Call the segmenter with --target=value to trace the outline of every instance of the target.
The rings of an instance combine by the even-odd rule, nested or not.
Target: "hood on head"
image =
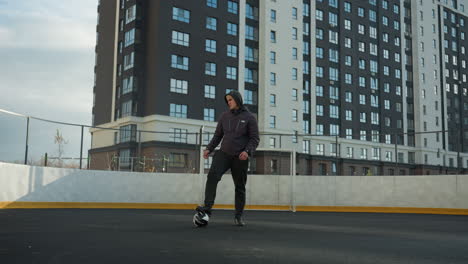
[[[243,100],[241,95],[237,90],[233,90],[226,94],[224,99],[225,99],[226,104],[228,104],[227,99],[227,97],[228,95],[232,97],[235,101],[239,107],[239,109],[243,109],[245,108],[243,104]]]

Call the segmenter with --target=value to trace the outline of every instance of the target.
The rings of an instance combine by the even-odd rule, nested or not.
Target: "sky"
[[[64,122],[91,125],[93,90],[97,10],[97,0],[0,0],[0,109],[6,110],[36,117]],[[58,128],[67,142],[64,157],[79,157],[81,137],[81,128],[59,126],[34,120],[30,124],[29,154],[34,158],[46,152],[51,156],[56,155],[57,147],[54,143],[54,136]],[[9,116],[0,112],[0,160],[14,161],[24,159],[26,132],[26,118]],[[90,143],[89,129],[85,129],[85,157]]]

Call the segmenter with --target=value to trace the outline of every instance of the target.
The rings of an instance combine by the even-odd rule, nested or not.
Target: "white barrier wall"
[[[361,206],[386,207],[455,208],[464,209],[468,208],[468,175],[412,176],[296,176],[292,187],[292,176],[265,175],[249,175],[247,187],[247,205],[291,205],[293,199],[296,206]],[[196,204],[202,202],[206,175],[190,174],[171,174],[137,173],[106,171],[94,171],[38,167],[5,163],[0,163],[0,202],[24,201],[29,202],[93,202],[116,203],[157,203]],[[231,175],[226,174],[218,186],[217,204],[234,204],[234,187]]]

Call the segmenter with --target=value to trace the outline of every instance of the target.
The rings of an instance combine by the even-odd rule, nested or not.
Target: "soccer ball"
[[[209,220],[209,216],[205,213],[201,212],[197,212],[194,216],[193,218],[193,222],[196,227],[204,227],[208,225]]]

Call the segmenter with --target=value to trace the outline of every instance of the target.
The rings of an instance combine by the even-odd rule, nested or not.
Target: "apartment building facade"
[[[257,118],[262,135],[259,149],[251,161],[251,173],[290,173],[290,151],[297,151],[297,173],[315,175],[378,175],[456,173],[468,167],[468,134],[463,131],[468,122],[467,80],[466,1],[374,0],[359,1],[347,0],[200,0],[194,1],[172,0],[113,0],[99,2],[98,13],[94,98],[91,161],[91,168],[133,169],[136,161],[159,160],[155,170],[197,172],[200,165],[199,146],[209,142],[219,117],[226,108],[223,96],[233,88],[243,93],[246,106]],[[209,168],[210,159],[203,163],[205,169]]]

